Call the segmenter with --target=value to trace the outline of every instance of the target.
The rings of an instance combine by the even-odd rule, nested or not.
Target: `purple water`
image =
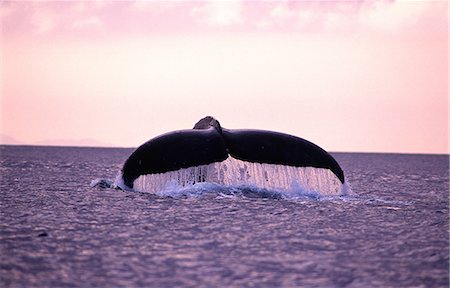
[[[132,149],[0,146],[0,199],[1,203],[0,240],[0,286],[8,287],[222,287],[449,287],[449,157],[436,155],[365,154],[343,153],[333,154],[344,170],[353,190],[354,195],[341,197],[301,197],[290,200],[253,193],[226,195],[215,191],[197,196],[171,197],[90,187],[91,181],[98,178],[113,180]]]

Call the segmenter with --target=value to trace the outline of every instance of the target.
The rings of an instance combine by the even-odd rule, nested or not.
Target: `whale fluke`
[[[126,190],[134,189],[156,192],[170,182],[174,181],[182,186],[189,185],[199,182],[212,182],[225,185],[254,185],[277,189],[289,189],[293,184],[300,185],[307,190],[328,189],[334,194],[339,193],[345,180],[343,171],[335,159],[327,152],[315,144],[304,139],[295,136],[273,131],[241,129],[239,130],[222,128],[219,122],[211,116],[207,116],[198,121],[192,129],[180,130],[167,133],[154,138],[137,148],[124,163],[121,174],[115,184]]]

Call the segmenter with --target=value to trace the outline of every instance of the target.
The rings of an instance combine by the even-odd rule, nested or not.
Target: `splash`
[[[241,198],[255,198],[259,199],[264,198],[281,200],[279,199],[290,200],[313,200],[317,201],[328,200],[342,200],[351,199],[346,196],[340,195],[323,195],[319,192],[311,191],[307,191],[298,186],[294,186],[286,190],[270,189],[262,188],[251,185],[235,185],[227,186],[215,183],[204,182],[202,183],[198,183],[188,186],[181,186],[175,181],[168,183],[164,189],[155,193],[157,195],[161,197],[182,198],[206,198],[210,197],[215,199],[220,198],[232,198],[236,199]]]
[[[114,187],[114,183],[111,181],[107,179],[95,178],[97,179],[92,180],[90,184],[91,189],[92,188],[96,187],[101,188],[110,188]]]
[[[332,196],[347,195],[350,189],[346,183],[342,184],[338,178],[328,169],[308,167],[299,167],[261,163],[255,163],[243,161],[230,157],[223,161],[164,173],[143,175],[134,181],[134,190],[142,192],[161,193],[165,191],[181,191],[185,188],[194,193],[201,191],[208,183],[214,185],[220,185],[214,187],[234,187],[239,190],[242,187],[250,187],[260,189],[264,191],[277,191],[282,193],[286,196],[299,194],[304,195],[309,194]],[[119,187],[123,186],[123,182],[122,177],[118,177],[114,184]]]

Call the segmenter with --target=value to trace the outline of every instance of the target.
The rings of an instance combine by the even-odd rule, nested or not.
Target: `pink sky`
[[[0,2],[1,36],[1,132],[4,144],[9,136],[25,144],[43,143],[52,144],[80,143],[90,145],[105,143],[112,146],[136,147],[151,138],[167,131],[188,128],[203,116],[213,115],[227,128],[255,128],[282,131],[310,140],[329,151],[372,152],[448,153],[448,76],[447,1],[364,1],[230,2],[115,2],[111,1],[27,2]]]

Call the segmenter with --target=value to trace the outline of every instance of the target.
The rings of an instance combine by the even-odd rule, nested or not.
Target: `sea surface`
[[[201,186],[186,192],[163,195],[118,190],[90,185],[98,179],[114,179],[132,149],[19,146],[0,146],[0,287],[380,287],[449,287],[449,155],[416,155],[337,153],[332,154],[341,165],[353,192],[347,196],[299,195],[290,198],[250,189],[236,193],[224,193],[224,188]]]

